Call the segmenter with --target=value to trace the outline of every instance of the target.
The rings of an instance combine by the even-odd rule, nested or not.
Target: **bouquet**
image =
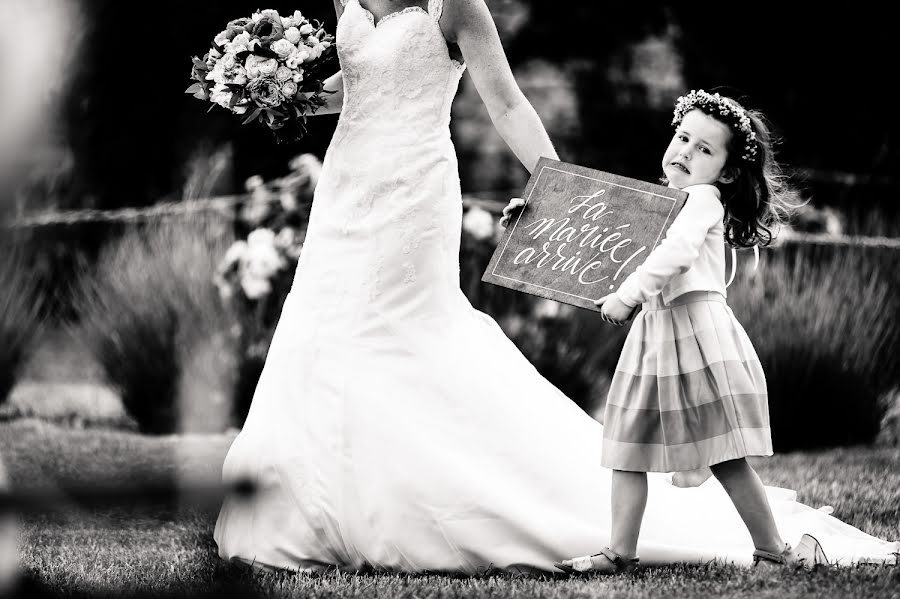
[[[325,32],[320,22],[309,20],[296,10],[292,16],[282,17],[275,9],[255,12],[251,17],[233,20],[214,39],[209,50],[202,59],[194,56],[191,77],[195,82],[186,91],[201,100],[223,107],[236,114],[244,116],[243,123],[260,122],[272,129],[278,142],[296,141],[306,134],[306,115],[325,105],[324,68],[335,53],[334,37]]]

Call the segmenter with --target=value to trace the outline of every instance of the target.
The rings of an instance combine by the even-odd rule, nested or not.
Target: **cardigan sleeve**
[[[665,237],[636,270],[624,280],[615,294],[626,306],[633,307],[660,293],[667,283],[674,277],[687,271],[698,257],[709,230],[724,219],[724,208],[720,200],[719,190],[714,185],[702,184],[684,188],[689,194],[685,205],[670,226]]]

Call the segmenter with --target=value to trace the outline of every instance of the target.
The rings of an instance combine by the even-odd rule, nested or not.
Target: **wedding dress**
[[[280,568],[303,568],[316,564],[404,571],[449,571],[470,573],[522,564],[551,571],[554,560],[595,552],[610,542],[610,472],[599,468],[603,427],[543,378],[488,316],[473,309],[459,288],[459,250],[462,212],[457,162],[449,131],[451,104],[465,66],[451,58],[439,25],[442,0],[390,14],[378,22],[355,0],[347,0],[336,34],[345,87],[344,109],[324,160],[304,247],[245,425],[228,452],[223,470],[226,481],[249,476],[260,488],[251,499],[227,498],[214,528],[220,556]],[[649,498],[638,549],[643,564],[719,560],[748,564],[753,544],[727,495],[715,479],[690,490],[673,487],[666,475],[651,475]],[[792,490],[767,488],[778,525],[788,543],[809,532],[820,540],[829,558],[846,563],[893,560],[900,545],[875,538],[820,511],[798,503]]]

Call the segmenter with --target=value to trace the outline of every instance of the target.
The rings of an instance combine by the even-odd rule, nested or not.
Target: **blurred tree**
[[[183,17],[185,3],[169,0],[146,3],[121,2],[114,0],[92,0],[83,4],[88,28],[82,60],[76,69],[74,90],[67,103],[68,135],[75,153],[76,186],[87,204],[102,208],[150,204],[163,198],[174,199],[179,197],[187,175],[183,166],[195,158],[196,150],[234,142],[235,177],[239,180],[252,174],[272,175],[280,173],[291,156],[307,151],[323,154],[336,121],[334,117],[315,119],[307,139],[295,145],[275,146],[270,133],[260,127],[241,126],[238,118],[218,108],[207,114],[208,107],[183,91],[189,84],[191,56],[205,54],[212,39],[232,19],[248,15],[256,8],[235,0],[190,5],[189,17]],[[303,0],[303,9],[311,16],[325,21],[332,32],[336,21],[331,0]],[[295,9],[297,3],[277,2],[272,8],[285,12]]]
[[[883,60],[893,55],[893,20],[877,5],[855,4],[852,10],[833,11],[766,2],[729,4],[560,2],[547,0],[488,0],[509,58],[527,93],[551,124],[567,160],[650,180],[657,178],[659,156],[670,135],[671,102],[687,88],[725,86],[769,113],[786,138],[782,156],[791,164],[812,169],[807,185],[818,203],[897,209],[891,199],[896,192],[898,119],[885,84],[890,75]],[[246,3],[230,0],[192,5],[189,20],[179,16],[185,5],[173,0],[137,4],[105,0],[82,2],[87,22],[84,52],[74,74],[76,84],[66,106],[67,130],[74,156],[73,185],[84,202],[103,207],[146,204],[180,194],[187,176],[184,166],[201,151],[214,151],[230,141],[233,152],[232,184],[236,190],[247,175],[279,176],[290,156],[307,151],[323,156],[337,118],[313,118],[309,138],[293,146],[276,146],[263,128],[244,126],[222,109],[206,114],[206,106],[181,91],[187,86],[190,56],[204,53],[207,43],[228,20],[249,13]],[[464,184],[468,190],[519,185],[524,177],[486,126],[482,136],[465,134],[465,123],[454,123]],[[484,124],[485,115],[466,75],[456,109],[457,121],[466,118]],[[335,30],[334,12],[330,0],[306,0],[301,8]],[[861,173],[863,177],[835,184],[832,172]],[[292,11],[298,4],[278,1],[273,8]],[[488,163],[497,165],[494,174],[473,167]],[[878,185],[849,185],[845,182],[866,183],[872,175]]]

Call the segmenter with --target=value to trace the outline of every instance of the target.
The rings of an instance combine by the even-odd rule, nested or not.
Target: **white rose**
[[[247,250],[247,243],[241,239],[233,243],[228,249],[220,264],[219,269],[220,273],[225,273],[229,271],[242,260]]]
[[[269,76],[273,75],[277,70],[279,65],[277,60],[273,58],[266,58],[268,59],[258,60],[257,65],[261,74],[264,76]]]
[[[289,56],[295,48],[295,45],[289,40],[283,38],[274,42],[271,46],[271,50],[283,59]]]
[[[214,282],[218,290],[220,297],[222,301],[226,302],[232,298],[234,294],[234,290],[231,284],[227,281],[223,280],[219,278],[215,278]]]
[[[476,206],[472,206],[467,212],[463,218],[462,225],[463,229],[465,230],[476,239],[481,240],[486,240],[493,236],[494,232],[494,218],[489,212]]]
[[[560,304],[555,301],[546,299],[542,299],[534,304],[533,311],[534,317],[538,318],[553,319],[560,316]]]
[[[293,71],[289,68],[285,66],[279,66],[275,74],[275,77],[277,81],[283,82],[288,80],[292,78]]]
[[[242,85],[247,83],[247,75],[246,71],[236,60],[233,54],[227,54],[219,60],[207,75],[206,79],[212,79],[218,84],[233,83]]]
[[[281,206],[285,211],[290,212],[296,210],[298,203],[297,198],[295,193],[291,191],[284,191],[280,194],[279,198]]]
[[[293,82],[298,84],[302,82],[303,78],[304,70],[301,68],[294,71],[293,70],[292,76],[292,80]]]
[[[299,10],[295,10],[293,14],[293,20],[295,24],[296,25],[300,25],[305,19],[305,18]]]
[[[243,264],[245,273],[255,277],[268,279],[284,266],[284,262],[275,245],[275,233],[269,229],[256,229],[249,234],[247,240],[248,245]]]
[[[229,83],[244,85],[248,82],[246,71],[243,67],[238,66],[226,73]]]
[[[306,153],[295,157],[289,162],[289,166],[296,174],[301,181],[304,181],[306,188],[310,191],[314,190],[317,185],[322,168],[322,163],[314,154]]]
[[[292,69],[296,69],[312,55],[309,48],[304,45],[299,47],[285,60],[285,64]]]
[[[259,247],[274,244],[275,234],[271,229],[263,228],[259,228],[252,231],[247,238],[248,247],[252,247],[254,246]]]
[[[254,79],[259,78],[261,74],[258,65],[259,58],[255,55],[250,54],[247,58],[245,62],[245,68],[247,75],[250,79]]]
[[[234,38],[231,42],[226,44],[225,47],[226,53],[236,54],[250,49],[250,44],[251,40],[250,35],[246,32],[242,32]]]
[[[272,289],[271,283],[267,279],[248,274],[241,277],[241,286],[247,298],[253,300],[259,299],[269,294]]]
[[[210,101],[226,108],[230,108],[229,105],[232,98],[232,93],[223,83],[218,83],[210,90]]]
[[[285,38],[293,44],[298,44],[302,39],[302,35],[300,31],[297,27],[293,26],[285,30],[284,34]]]
[[[292,81],[287,81],[282,84],[281,89],[282,92],[286,98],[293,98],[297,92],[298,89],[297,84]]]
[[[303,238],[291,227],[284,227],[279,233],[275,241],[277,247],[287,256],[292,259],[297,259],[302,249]]]
[[[294,27],[294,22],[293,17],[289,16],[287,17],[281,17],[281,21],[283,26],[286,30],[292,27]]]
[[[245,180],[245,189],[248,191],[252,191],[264,185],[264,181],[262,177],[258,175],[254,175]]]
[[[284,264],[283,258],[275,246],[274,243],[266,246],[250,247],[244,263],[244,273],[249,276],[268,279],[277,273],[277,272]]]
[[[281,249],[286,249],[295,243],[295,230],[291,227],[285,227],[281,229],[276,237],[274,242],[276,246]]]
[[[299,28],[299,31],[301,35],[308,35],[314,31],[314,29],[312,25],[308,23],[306,23]]]
[[[273,9],[268,9],[261,11],[261,16],[266,16],[280,23],[281,21],[281,17],[277,11]]]
[[[218,59],[222,57],[223,56],[221,52],[214,48],[210,48],[209,54],[209,58],[214,59]]]
[[[228,32],[229,31],[225,30],[216,35],[214,39],[215,44],[219,46],[223,46],[230,41],[228,37]]]

